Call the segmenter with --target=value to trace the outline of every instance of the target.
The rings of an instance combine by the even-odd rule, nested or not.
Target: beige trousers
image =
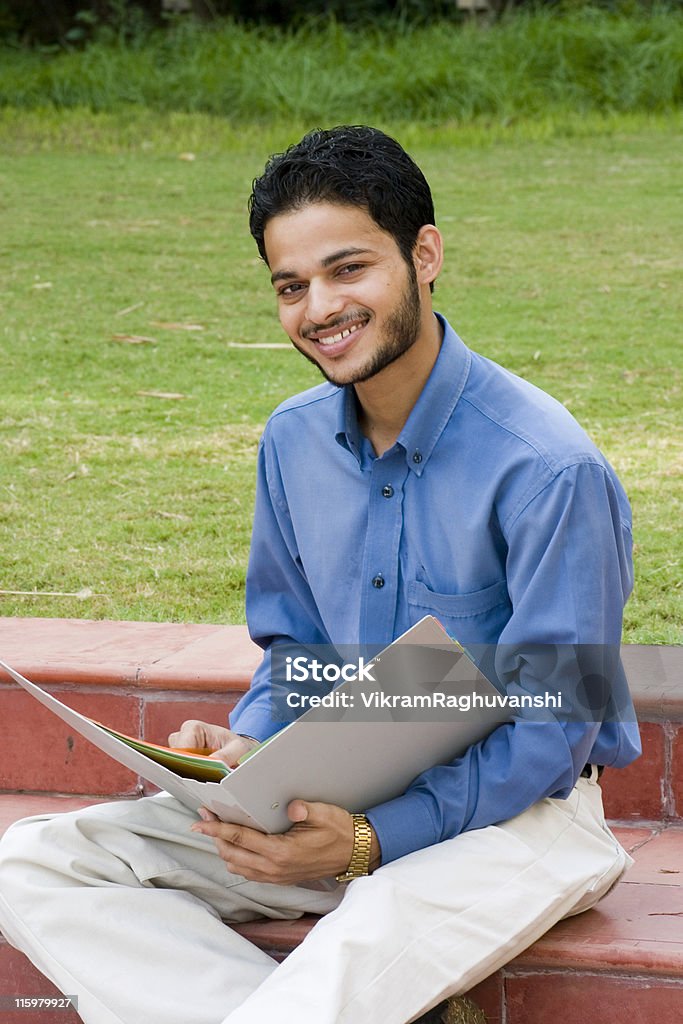
[[[509,822],[464,834],[381,867],[373,875],[327,892],[250,882],[228,873],[209,839],[188,831],[195,816],[168,795],[103,805],[61,815],[32,817],[13,825],[0,844],[0,928],[64,993],[79,996],[79,1012],[86,1024],[338,1024],[404,1024],[450,994],[463,993],[515,956],[563,917],[591,907],[617,880],[631,861],[605,825],[598,781],[582,778],[566,801],[545,799]],[[256,917],[294,918],[307,911],[324,914],[305,941],[280,965],[228,927]]]

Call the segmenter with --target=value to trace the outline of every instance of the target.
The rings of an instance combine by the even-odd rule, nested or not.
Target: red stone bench
[[[565,1024],[621,1024],[625,1018],[637,1024],[681,1024],[683,1010],[683,648],[624,647],[624,659],[642,724],[644,756],[624,772],[604,772],[603,785],[608,814],[619,822],[615,830],[637,861],[626,877],[595,909],[558,925],[531,948],[470,993],[494,1024],[547,1024],[557,1014]],[[198,717],[220,722],[246,686],[260,655],[242,627],[68,620],[0,619],[0,657],[83,712],[119,728],[162,743],[183,718]],[[25,815],[80,806],[95,799],[133,797],[149,787],[140,779],[99,752],[15,686],[0,679],[0,716],[13,724],[3,751],[0,803],[0,828]],[[50,994],[54,989],[33,967],[0,938],[0,995]],[[305,935],[315,919],[305,918],[297,922],[253,922],[238,929],[276,958],[283,958]],[[80,1019],[70,1011],[46,1012],[31,1018],[37,1024],[72,1024]],[[32,742],[36,734],[44,737],[44,744]]]

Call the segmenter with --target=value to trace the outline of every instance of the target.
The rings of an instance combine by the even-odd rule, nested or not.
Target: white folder
[[[272,738],[218,782],[202,782],[179,775],[131,747],[0,661],[0,665],[21,687],[107,754],[194,810],[206,806],[224,821],[247,825],[269,833],[283,832],[291,826],[286,812],[289,802],[296,798],[335,804],[355,813],[402,794],[416,777],[431,767],[453,761],[510,716],[498,690],[485,678],[465,651],[432,616],[425,617],[370,662],[375,682],[360,678],[343,683],[332,692],[353,694],[353,707],[312,707]],[[470,697],[470,703],[480,705],[466,710],[411,706],[435,699],[433,694],[444,694],[446,698]],[[384,694],[398,696],[397,707],[381,707]],[[377,706],[366,707],[373,694],[378,694]]]

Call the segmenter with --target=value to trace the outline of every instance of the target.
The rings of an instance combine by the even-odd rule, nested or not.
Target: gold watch
[[[344,883],[369,874],[370,857],[373,834],[372,829],[364,814],[352,814],[354,834],[353,847],[350,861],[346,871],[336,876],[336,882]]]

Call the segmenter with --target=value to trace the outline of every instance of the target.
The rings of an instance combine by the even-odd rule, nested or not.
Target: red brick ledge
[[[219,692],[228,689],[245,690],[260,659],[261,651],[249,638],[246,626],[94,620],[0,617],[0,657],[38,683],[71,683],[98,686],[124,686],[145,689],[177,689]],[[626,645],[622,645],[622,655],[639,716],[646,721],[663,720],[683,722],[683,645]]]
[[[36,682],[43,684],[71,683],[98,686],[122,686],[146,689],[178,689],[222,692],[227,689],[245,690],[261,656],[261,651],[250,639],[245,626],[8,617],[0,619],[0,658]]]

